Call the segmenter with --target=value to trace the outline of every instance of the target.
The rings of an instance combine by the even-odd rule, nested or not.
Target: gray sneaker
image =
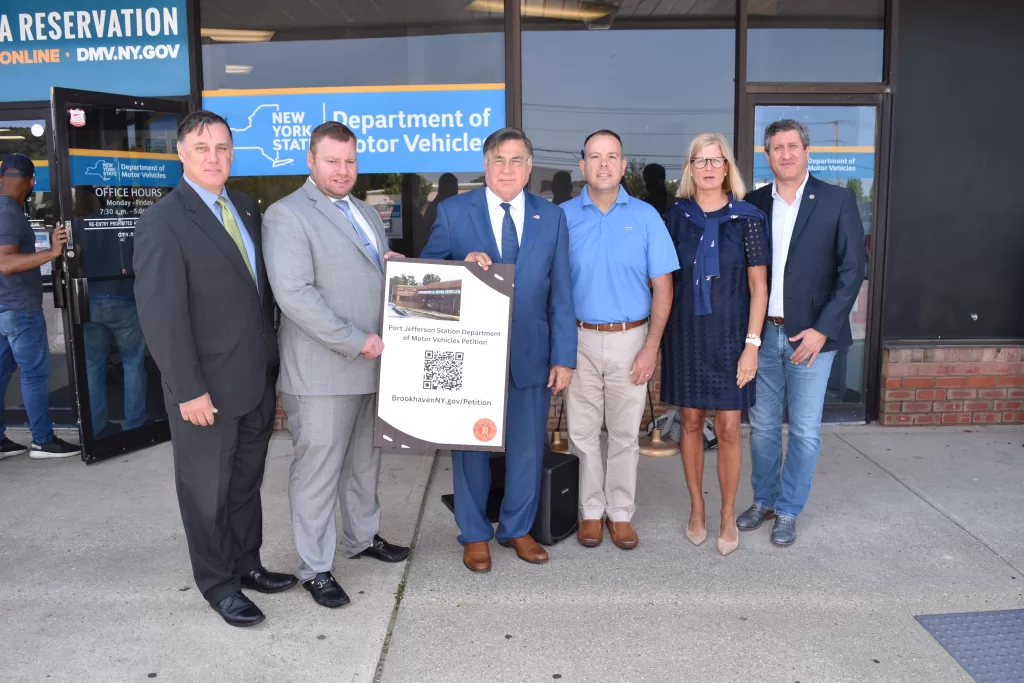
[[[736,524],[739,530],[744,531],[749,531],[759,528],[765,520],[774,517],[774,512],[772,508],[766,507],[756,502],[736,519]]]
[[[783,514],[778,514],[775,523],[770,539],[773,544],[779,546],[788,546],[794,543],[796,539],[796,517],[791,515]]]

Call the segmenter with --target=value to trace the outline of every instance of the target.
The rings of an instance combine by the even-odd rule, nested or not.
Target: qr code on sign
[[[464,356],[463,352],[448,352],[425,350],[423,389],[432,390],[444,390],[459,391],[462,387],[462,373]]]

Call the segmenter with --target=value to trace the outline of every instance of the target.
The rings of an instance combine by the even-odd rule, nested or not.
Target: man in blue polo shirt
[[[80,452],[79,448],[55,437],[49,415],[49,385],[50,359],[45,319],[42,309],[43,286],[40,266],[58,257],[67,239],[65,228],[54,229],[51,249],[37,253],[34,233],[22,208],[34,186],[34,163],[22,154],[10,154],[0,165],[0,396],[4,395],[15,370],[21,368],[22,398],[29,418],[32,436],[31,458],[54,458],[71,456]],[[6,437],[2,414],[0,410],[0,458],[21,454],[28,449]]]
[[[580,458],[580,511],[582,522],[576,539],[584,546],[595,547],[603,540],[602,517],[606,521],[612,541],[623,550],[635,547],[639,541],[632,524],[639,452],[638,436],[645,406],[646,387],[653,374],[662,335],[671,309],[673,287],[672,274],[679,266],[674,245],[658,212],[651,205],[630,196],[620,184],[627,166],[618,134],[604,129],[587,137],[580,166],[587,184],[579,196],[561,205],[568,219],[570,267],[578,330],[578,356],[576,373],[567,390],[566,401],[570,451]],[[608,430],[607,477],[603,466],[600,440],[602,425]]]

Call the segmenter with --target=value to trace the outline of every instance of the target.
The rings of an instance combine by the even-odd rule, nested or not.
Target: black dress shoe
[[[330,572],[318,573],[314,578],[303,583],[303,588],[309,591],[315,601],[322,606],[330,608],[336,608],[348,604],[350,600],[346,593],[336,581]]]
[[[252,601],[239,591],[211,606],[229,625],[240,627],[252,626],[265,620],[265,615]]]
[[[295,586],[298,582],[297,577],[287,574],[270,572],[262,566],[258,569],[252,571],[241,577],[241,584],[243,588],[265,593],[275,593],[287,590]]]
[[[390,544],[378,535],[375,535],[372,544],[367,548],[354,556],[355,558],[362,557],[372,557],[379,560],[387,562],[400,562],[408,557],[410,549],[406,547]]]

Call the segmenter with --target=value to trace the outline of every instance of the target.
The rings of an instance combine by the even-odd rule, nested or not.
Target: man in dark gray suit
[[[381,339],[384,261],[402,256],[389,250],[383,223],[374,207],[350,194],[357,177],[356,137],[345,125],[334,121],[322,124],[312,132],[307,159],[311,175],[301,188],[267,208],[263,235],[269,281],[282,314],[279,338],[282,360],[279,388],[295,450],[289,486],[295,544],[301,561],[299,577],[318,605],[334,608],[347,604],[350,599],[332,575],[336,550],[335,510],[340,498],[343,511],[341,549],[346,557],[368,556],[393,563],[406,558],[409,549],[391,544],[379,536],[380,514],[377,490],[381,453],[372,443]]]
[[[196,584],[214,609],[232,626],[248,626],[264,621],[264,615],[241,591],[242,587],[270,594],[290,588],[298,582],[294,576],[269,572],[261,565],[262,519],[260,489],[275,410],[274,387],[279,361],[271,314],[273,303],[262,259],[260,214],[255,200],[225,188],[233,155],[232,135],[224,118],[201,110],[189,115],[179,124],[177,149],[185,174],[175,190],[146,210],[137,224],[134,241],[135,292],[139,319],[153,359],[160,370],[172,439],[176,487]]]

